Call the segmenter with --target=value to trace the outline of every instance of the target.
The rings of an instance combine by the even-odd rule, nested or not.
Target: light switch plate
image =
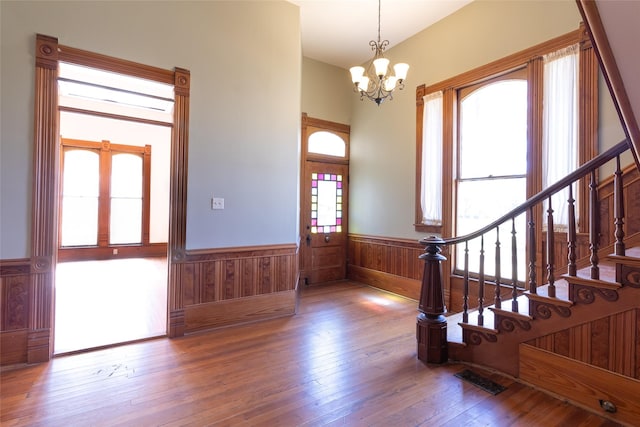
[[[213,197],[211,200],[211,209],[214,210],[223,210],[224,208],[224,198]]]

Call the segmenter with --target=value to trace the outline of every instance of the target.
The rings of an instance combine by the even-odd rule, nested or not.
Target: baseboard
[[[558,396],[595,413],[620,423],[635,426],[640,418],[640,381],[600,368],[524,344],[519,345],[520,360],[519,377],[524,382]],[[605,411],[602,407],[601,402],[611,402],[615,407],[617,411],[613,413]]]
[[[365,268],[352,265],[347,265],[347,277],[348,279],[362,283],[415,300],[419,300],[421,287],[421,281]]]
[[[296,311],[297,301],[297,290],[292,290],[247,297],[188,306],[184,308],[185,324],[185,333],[190,333],[253,322],[294,315]]]

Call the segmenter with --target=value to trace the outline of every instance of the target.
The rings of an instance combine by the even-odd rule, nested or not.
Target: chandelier
[[[380,6],[381,0],[379,0],[378,15],[378,37],[377,41],[371,40],[369,44],[374,52],[374,56],[368,65],[366,69],[361,66],[355,66],[350,69],[353,85],[354,83],[354,92],[359,92],[361,101],[365,97],[375,102],[379,106],[386,98],[393,99],[392,93],[396,88],[403,89],[409,66],[407,63],[398,63],[393,66],[395,75],[388,75],[389,60],[385,58],[383,53],[390,42],[387,40],[381,41],[380,30]]]

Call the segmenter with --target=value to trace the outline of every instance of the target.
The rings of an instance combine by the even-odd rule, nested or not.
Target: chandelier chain
[[[381,39],[381,0],[379,0],[378,15],[378,43],[380,43]]]

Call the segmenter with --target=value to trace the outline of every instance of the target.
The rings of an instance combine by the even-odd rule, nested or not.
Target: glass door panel
[[[142,207],[143,185],[143,159],[140,155],[119,153],[112,155],[110,212],[110,244],[130,244],[142,242]]]
[[[311,233],[342,233],[342,195],[343,191],[342,184],[342,175],[338,174],[324,173],[312,173],[311,182]]]
[[[98,232],[99,175],[99,155],[96,151],[80,149],[66,149],[63,151],[64,171],[63,176],[60,245],[64,247],[79,246],[97,246]]]

